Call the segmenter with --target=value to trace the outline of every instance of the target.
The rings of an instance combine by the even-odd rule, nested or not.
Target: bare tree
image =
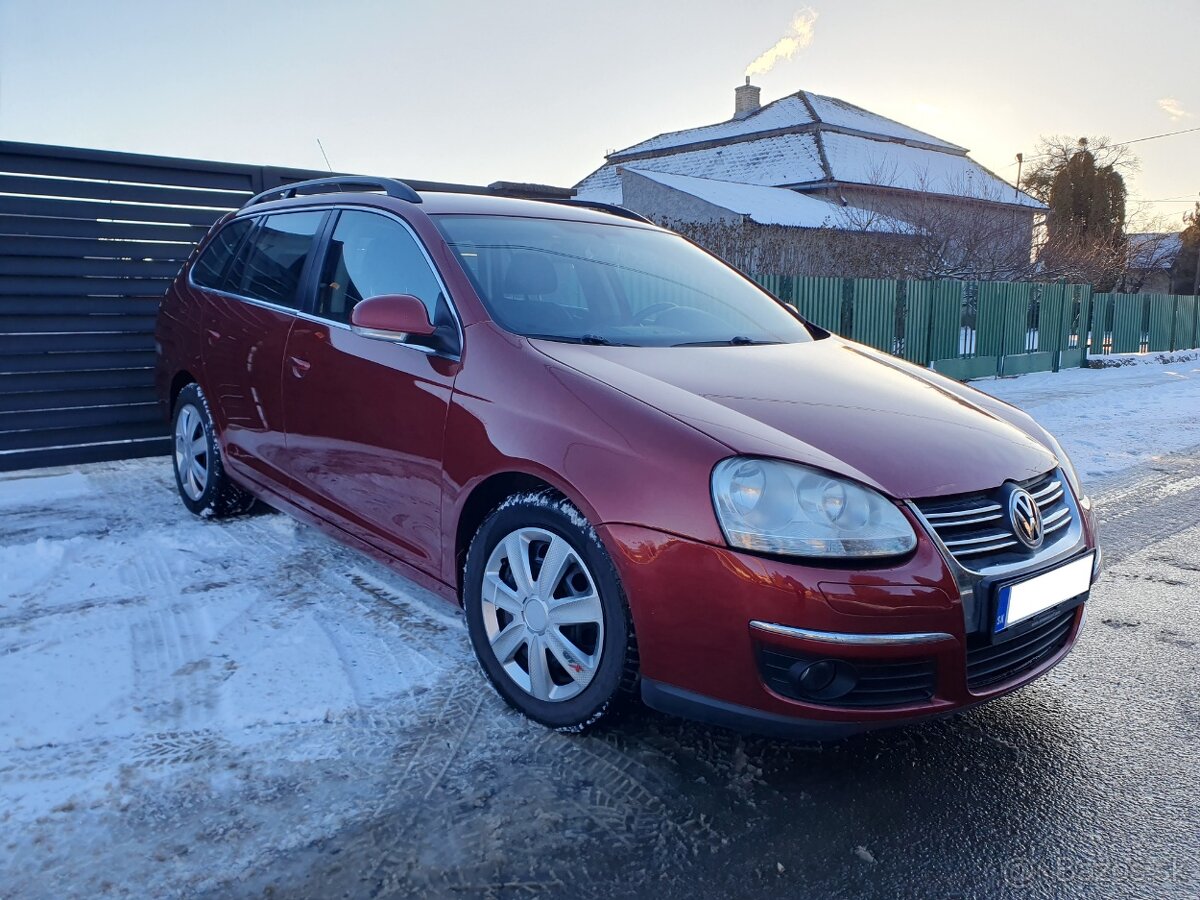
[[[891,219],[905,222],[913,250],[906,259],[904,277],[994,280],[1012,280],[1032,277],[1036,273],[1031,246],[1041,212],[1019,203],[1015,189],[1003,188],[993,182],[980,183],[968,175],[939,175],[926,168],[912,171],[904,180],[895,165],[874,166],[870,173],[871,187],[854,196],[853,202],[874,207],[873,215],[885,212]]]
[[[882,232],[829,227],[807,228],[757,224],[748,220],[699,222],[671,220],[659,223],[679,232],[742,271],[756,275],[870,277],[908,277],[914,246],[910,236]]]

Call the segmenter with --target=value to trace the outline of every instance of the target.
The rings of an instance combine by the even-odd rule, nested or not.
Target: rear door
[[[318,277],[313,315],[297,321],[288,336],[283,372],[283,396],[287,433],[287,469],[299,493],[354,533],[432,574],[438,574],[441,544],[441,494],[443,431],[458,361],[425,348],[358,336],[349,329],[350,314],[357,301],[384,294],[411,294],[424,301],[432,322],[458,327],[445,289],[417,236],[398,219],[375,210],[342,210],[331,229]]]
[[[286,341],[303,301],[303,291],[315,238],[328,212],[324,211],[298,211],[260,216],[214,288],[209,287],[204,323],[204,367],[206,392],[228,466],[233,472],[282,485],[288,484],[280,464],[284,446],[281,382]]]

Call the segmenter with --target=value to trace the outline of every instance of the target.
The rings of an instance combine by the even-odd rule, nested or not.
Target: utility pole
[[[1197,246],[1197,253],[1194,272],[1193,296],[1200,294],[1200,243]],[[1200,218],[1200,213],[1196,215]],[[1169,284],[1168,289],[1171,289]],[[1200,314],[1200,309],[1197,313]],[[1181,247],[1181,253],[1183,248]]]
[[[1015,198],[1019,197],[1023,160],[1023,153],[1019,152],[1016,155],[1016,159],[1018,166],[1015,191]]]
[[[1198,243],[1194,271],[1193,296],[1200,295],[1200,243]]]

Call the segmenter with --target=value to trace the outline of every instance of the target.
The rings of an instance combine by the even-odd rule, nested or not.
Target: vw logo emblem
[[[1042,517],[1037,503],[1029,492],[1021,488],[1014,488],[1009,496],[1008,507],[1009,520],[1014,534],[1021,543],[1029,549],[1037,549],[1042,545],[1044,537]]]

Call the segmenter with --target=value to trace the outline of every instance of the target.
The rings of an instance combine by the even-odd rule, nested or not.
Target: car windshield
[[[807,342],[813,339],[800,320],[746,278],[675,234],[644,228],[566,220],[468,215],[435,216],[439,228],[468,273],[493,318],[507,330],[534,338],[605,345],[654,346],[742,345]]]

